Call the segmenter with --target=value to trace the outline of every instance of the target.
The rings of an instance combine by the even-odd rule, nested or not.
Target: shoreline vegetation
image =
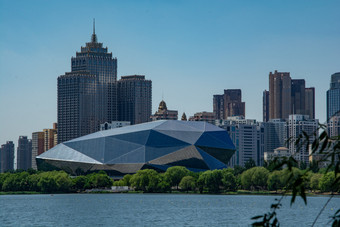
[[[7,191],[9,192],[0,191],[0,196],[5,195],[43,195],[66,194],[128,194],[169,194],[198,195],[202,194],[207,195],[260,195],[258,196],[264,195],[262,196],[271,195],[282,195],[283,193],[284,192],[268,191],[254,191],[240,190],[233,192],[211,193],[209,193],[205,192],[201,193],[194,191],[185,192],[181,191],[164,192],[158,193],[148,193],[141,191],[123,191],[119,192],[113,191],[110,189],[102,189],[97,191],[93,191],[85,192],[87,191],[69,192],[64,192],[48,193],[33,191]],[[318,192],[306,192],[307,197],[315,197],[322,196],[327,197],[332,195],[330,192],[324,192],[326,193]],[[332,194],[336,197],[340,197],[340,193],[334,193]],[[291,193],[287,193],[284,195],[291,196]]]
[[[235,166],[235,168],[231,168],[219,170],[209,170],[197,173],[189,171],[184,167],[178,166],[170,167],[165,173],[159,173],[154,170],[150,169],[139,170],[136,174],[131,175],[127,174],[122,179],[114,181],[103,171],[92,173],[87,175],[71,176],[63,171],[53,171],[45,172],[32,170],[24,171],[19,170],[0,174],[0,195],[33,194],[52,194],[75,193],[170,193],[193,194],[243,195],[291,195],[291,192],[287,191],[287,182],[303,176],[303,182],[305,189],[304,193],[308,196],[319,196],[340,195],[340,183],[333,185],[335,175],[333,171],[328,172],[324,169],[315,169],[315,171],[306,173],[306,170],[293,167],[293,170],[284,169],[278,170],[270,169],[270,165],[263,167],[257,167],[250,161],[246,167]]]

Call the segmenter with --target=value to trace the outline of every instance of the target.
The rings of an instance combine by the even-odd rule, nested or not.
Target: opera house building
[[[161,120],[97,132],[61,143],[37,157],[38,170],[63,170],[71,174],[76,175],[102,170],[106,171],[110,176],[118,176],[126,174],[132,174],[141,169],[151,168],[161,172],[172,166],[184,166],[188,169],[195,172],[216,169],[226,168],[226,164],[235,152],[235,148],[228,134],[225,130],[206,122],[192,121]]]

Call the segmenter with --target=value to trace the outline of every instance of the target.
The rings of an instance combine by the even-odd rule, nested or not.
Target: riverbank
[[[72,192],[64,193],[66,192],[47,193],[32,191],[18,191],[0,192],[0,196],[3,195],[28,195],[33,194],[31,195],[42,194],[123,194],[121,193],[128,194],[189,194],[216,195],[281,195],[284,193],[281,191],[255,191],[243,190],[239,190],[232,192],[211,193],[205,192],[201,193],[194,191],[182,192],[184,191],[174,191],[166,193],[148,193],[141,191],[113,191],[109,189],[96,189],[94,190],[84,191]],[[330,192],[306,192],[307,197],[308,196],[329,196],[333,194]],[[340,196],[340,193],[333,193],[334,196]],[[291,195],[290,191],[285,195]]]

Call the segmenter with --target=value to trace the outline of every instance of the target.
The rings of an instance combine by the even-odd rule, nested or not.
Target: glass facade
[[[71,72],[58,77],[58,143],[60,143],[84,135],[95,132],[99,130],[100,124],[117,120],[116,82],[117,80],[117,59],[112,57],[112,53],[108,53],[108,47],[103,48],[103,43],[97,42],[97,36],[93,32],[91,42],[86,43],[86,47],[81,47],[81,52],[77,52],[75,57],[71,57]]]
[[[330,89],[327,92],[327,121],[329,121],[331,117],[339,114],[340,108],[340,72],[333,74],[331,77]]]
[[[180,165],[184,166],[193,171],[200,171],[204,170],[225,168],[227,163],[235,152],[235,148],[228,134],[225,130],[205,122],[193,122],[169,120],[161,120],[152,122],[119,128],[97,132],[62,143],[37,157],[38,169],[62,169],[72,174],[85,173],[100,170],[104,170],[113,175],[122,175],[135,172],[144,168],[151,168],[161,171],[165,171],[168,167]]]

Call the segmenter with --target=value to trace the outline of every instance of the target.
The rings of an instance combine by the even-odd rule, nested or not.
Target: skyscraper
[[[44,132],[33,132],[32,135],[32,168],[37,170],[36,157],[44,152]]]
[[[274,73],[270,72],[269,77],[269,119],[280,119],[278,118],[284,119],[288,118],[288,117],[291,112],[291,80],[290,73],[286,72],[277,72],[276,69]]]
[[[215,119],[225,119],[224,112],[224,95],[213,95],[213,112],[215,115]]]
[[[225,89],[223,95],[214,95],[213,98],[213,110],[215,117],[215,119],[227,119],[228,117],[237,116],[241,116],[245,117],[245,102],[242,102],[242,93],[240,89]]]
[[[222,120],[216,121],[216,125],[226,130],[228,133],[236,148],[236,152],[235,153],[230,160],[228,164],[229,167],[234,167],[235,165],[239,165],[244,166],[247,161],[254,160],[256,165],[263,166],[264,150],[264,127],[253,119],[245,119],[241,116],[236,116],[234,117],[230,117],[226,120]]]
[[[226,89],[228,90],[224,90],[224,96],[225,114],[225,118],[231,117],[234,116],[240,116],[245,117],[245,102],[242,102],[242,94],[241,89]]]
[[[152,102],[152,80],[145,80],[145,75],[131,75],[129,76],[122,76],[120,80],[117,83],[117,91],[118,113],[118,121],[130,121],[132,125],[146,122],[150,121]]]
[[[334,73],[331,77],[330,89],[327,92],[327,121],[329,121],[332,116],[337,115],[339,114],[340,108],[340,72],[336,73]]]
[[[294,114],[309,115],[310,119],[315,119],[315,90],[313,87],[309,88],[306,88],[305,81],[304,79],[291,79],[289,72],[277,72],[276,69],[274,73],[270,72],[269,77],[269,94],[263,92],[263,118],[265,122],[271,119],[288,119],[289,114]],[[267,115],[266,108],[269,108],[269,118],[267,118],[266,113]],[[266,102],[268,97],[269,95],[269,103]]]
[[[58,143],[62,142],[97,131],[98,131],[101,123],[114,121],[117,117],[116,87],[117,73],[117,59],[112,57],[112,53],[108,53],[108,47],[103,48],[103,43],[98,43],[95,31],[95,26],[93,26],[93,33],[91,38],[91,42],[86,43],[86,47],[81,47],[81,51],[76,53],[76,57],[71,57],[71,72],[67,73],[58,77]]]
[[[303,132],[307,134],[309,137],[309,143],[312,144],[315,139],[316,138],[314,134],[316,131],[318,127],[318,120],[314,119],[309,119],[308,115],[293,114],[295,115],[289,115],[289,118],[285,127],[286,127],[286,132],[287,132],[285,140],[287,141],[290,154],[294,156],[297,161],[308,163],[309,161],[309,151],[304,144],[300,147],[296,145],[296,142],[299,137]]]
[[[14,146],[13,141],[7,141],[6,144],[1,145],[0,154],[0,167],[1,173],[6,172],[4,171],[14,170]]]
[[[44,152],[54,147],[56,143],[55,142],[55,136],[57,133],[57,125],[55,122],[53,125],[53,129],[45,129],[43,130],[44,134]]]
[[[291,82],[291,109],[293,114],[302,114],[304,115],[306,111],[305,110],[305,80],[303,79],[292,79]]]
[[[26,170],[32,167],[32,141],[29,139],[27,139],[27,136],[20,136],[18,140],[17,155],[17,169],[19,169]]]
[[[265,90],[263,93],[263,122],[265,122],[269,121],[269,91]]]
[[[305,113],[307,116],[308,114],[310,119],[315,119],[315,89],[314,87],[310,87],[305,89]]]

